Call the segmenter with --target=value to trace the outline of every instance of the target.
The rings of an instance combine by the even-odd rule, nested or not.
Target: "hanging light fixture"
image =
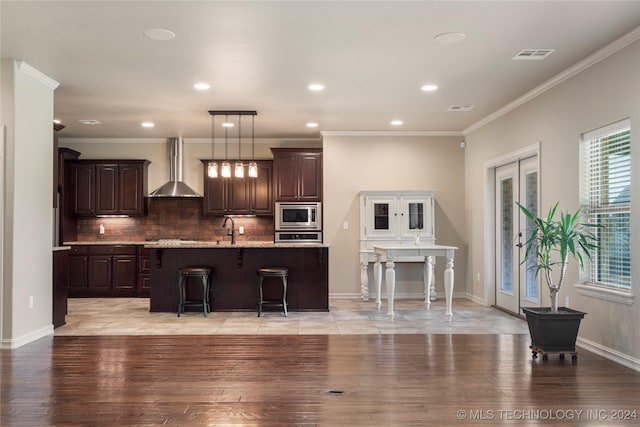
[[[208,111],[212,118],[212,159],[207,166],[207,173],[209,177],[214,178],[220,176],[224,178],[231,178],[231,166],[228,160],[228,140],[229,136],[228,128],[234,127],[234,123],[229,121],[229,116],[238,116],[238,159],[235,163],[234,168],[234,177],[240,178],[244,178],[245,174],[244,169],[245,164],[242,162],[241,147],[242,129],[241,125],[242,121],[242,116],[252,115],[252,128],[251,132],[252,148],[252,152],[251,161],[248,165],[248,176],[255,179],[258,175],[258,169],[255,160],[255,117],[258,113],[253,110],[210,110]],[[215,143],[215,116],[224,115],[226,120],[222,124],[225,131],[224,140],[225,138],[225,151],[224,160],[220,163],[220,169],[214,155]]]
[[[257,164],[255,161],[255,151],[254,128],[255,115],[252,115],[252,129],[251,133],[252,139],[252,151],[251,162],[249,163],[248,170],[248,176],[251,178],[257,178],[258,174],[258,171]]]
[[[224,178],[231,178],[231,169],[230,164],[227,159],[228,159],[228,129],[234,125],[228,121],[228,115],[225,115],[225,121],[222,125],[225,131],[225,153],[224,160],[221,164],[221,176]]]
[[[241,115],[238,115],[238,159],[235,163],[234,170],[234,176],[237,178],[244,178],[244,166],[242,162],[241,149],[241,137],[242,133],[241,122]]]
[[[215,160],[215,115],[212,115],[212,129],[211,134],[212,132],[211,143],[211,155],[212,161],[208,162],[207,173],[208,177],[213,178],[218,178],[218,164]]]

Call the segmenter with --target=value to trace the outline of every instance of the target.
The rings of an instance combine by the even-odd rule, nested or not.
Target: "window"
[[[631,174],[631,143],[630,120],[624,120],[605,127],[583,134],[581,147],[583,155],[581,160],[582,172],[582,195],[583,211],[587,216],[587,222],[603,226],[595,231],[599,248],[593,252],[590,264],[587,269],[589,286],[611,289],[615,293],[631,291],[631,262],[630,239],[631,202],[630,198]]]

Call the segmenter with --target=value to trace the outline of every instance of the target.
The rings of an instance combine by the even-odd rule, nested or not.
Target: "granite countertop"
[[[319,243],[283,242],[277,243],[269,241],[239,241],[233,245],[228,240],[222,241],[205,241],[183,240],[174,240],[163,240],[144,243],[146,248],[227,248],[289,248],[312,247],[328,247],[328,245]]]
[[[143,245],[147,248],[242,248],[284,248],[307,247],[329,247],[329,245],[320,243],[298,242],[287,242],[275,243],[271,241],[237,241],[236,245],[231,245],[230,240],[218,241],[204,241],[171,239],[162,239],[154,241],[74,241],[64,242],[64,244],[69,246],[82,245]]]
[[[53,252],[69,250],[72,248],[69,246],[53,246],[52,249]]]

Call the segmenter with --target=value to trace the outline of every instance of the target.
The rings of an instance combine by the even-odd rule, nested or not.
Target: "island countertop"
[[[159,240],[135,241],[130,240],[126,241],[73,241],[63,242],[67,246],[90,245],[98,246],[99,245],[112,245],[116,246],[123,245],[137,245],[152,249],[157,248],[326,248],[330,247],[327,244],[298,242],[281,242],[275,243],[272,241],[237,241],[233,246],[229,240],[219,241],[195,240],[171,239],[161,239]]]

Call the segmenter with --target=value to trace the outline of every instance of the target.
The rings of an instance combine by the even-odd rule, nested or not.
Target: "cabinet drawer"
[[[112,254],[117,255],[136,255],[136,246],[132,245],[114,246],[108,245],[100,246],[90,246],[89,253],[93,255],[108,255]]]
[[[69,251],[69,255],[84,255],[88,254],[88,247],[86,246],[71,246],[71,248]]]

